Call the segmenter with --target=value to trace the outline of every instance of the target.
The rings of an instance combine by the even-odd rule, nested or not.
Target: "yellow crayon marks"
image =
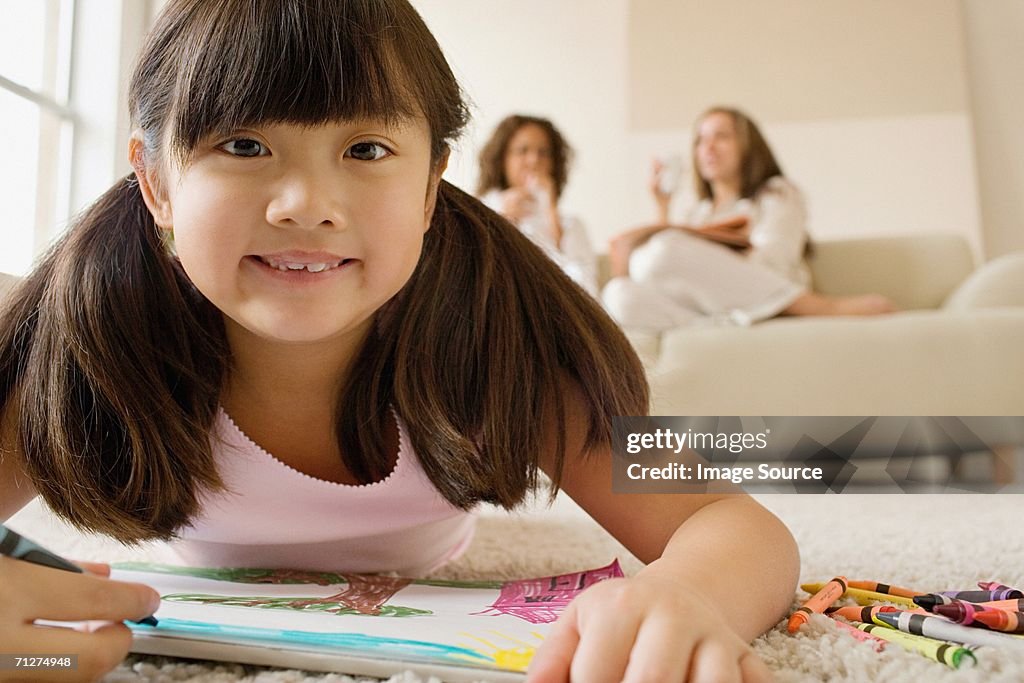
[[[464,647],[492,660],[494,664],[504,670],[525,672],[540,643],[529,643],[499,631],[488,631],[500,642],[493,642],[477,635],[466,633],[459,634],[483,645],[484,647],[473,645],[464,645]],[[543,641],[543,636],[535,632],[530,633],[539,641]],[[502,641],[509,641],[505,643],[498,644]]]

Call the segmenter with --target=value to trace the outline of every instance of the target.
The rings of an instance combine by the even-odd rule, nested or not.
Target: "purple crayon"
[[[942,591],[941,595],[952,598],[976,603],[989,601],[1011,599],[1024,598],[1024,593],[1016,589],[1006,587],[1000,590],[976,590],[954,591]]]
[[[978,582],[979,589],[996,592],[999,591],[1004,591],[1019,594],[1017,595],[1012,595],[1005,599],[1011,599],[1015,597],[1024,597],[1024,592],[1009,586],[996,582]]]
[[[934,611],[935,606],[941,604],[949,605],[955,600],[960,600],[977,604],[994,601],[1024,598],[1024,595],[1005,597],[996,597],[1007,595],[1004,591],[968,590],[966,591],[947,591],[939,593],[931,593],[913,597],[912,600],[921,607],[929,611]],[[1021,593],[1014,589],[1010,589],[1015,593]]]

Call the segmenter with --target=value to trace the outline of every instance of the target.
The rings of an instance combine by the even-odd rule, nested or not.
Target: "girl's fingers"
[[[742,677],[739,659],[741,655],[735,646],[731,646],[718,639],[705,639],[699,643],[693,653],[689,676],[686,680],[690,683],[741,683]]]
[[[753,650],[749,650],[740,658],[740,666],[743,683],[773,683],[774,678],[769,668]]]
[[[542,644],[538,649],[528,667],[527,683],[568,683],[572,661],[579,642],[579,636],[574,605],[571,603],[555,624]]]
[[[75,656],[73,663],[67,667],[41,669],[17,669],[18,680],[76,681],[95,681],[114,668],[125,658],[131,646],[132,638],[130,630],[122,624],[113,623],[90,633],[83,633],[67,628],[61,628],[24,625],[17,629],[11,642],[4,642],[4,651],[13,651],[21,655],[33,655],[57,658]],[[11,671],[0,671],[0,681],[4,674]]]
[[[679,622],[671,619],[653,617],[646,620],[640,627],[622,683],[646,683],[654,681],[661,681],[675,683],[683,681],[689,666],[694,642],[688,633],[689,629],[681,628]]]
[[[39,619],[66,621],[101,620],[113,621],[136,620],[152,615],[159,605],[159,596],[153,589],[141,584],[113,581],[100,577],[63,571],[26,562],[0,558],[4,562],[3,575],[6,585],[17,589],[18,594],[6,596],[2,604],[9,615],[27,621]]]
[[[587,615],[580,614],[579,620],[586,619],[588,623],[579,623],[581,638],[571,665],[570,681],[585,681],[589,683],[620,683],[630,657],[640,624],[641,614],[635,610],[627,609],[605,611],[607,603],[598,608],[597,614],[593,610]]]

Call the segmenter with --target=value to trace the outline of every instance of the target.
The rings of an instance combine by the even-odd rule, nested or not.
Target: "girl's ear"
[[[129,159],[135,173],[144,200],[158,227],[168,231],[173,229],[173,220],[170,202],[163,190],[155,167],[147,166],[144,156],[144,146],[141,131],[135,131],[129,141]]]
[[[427,199],[425,207],[424,222],[424,233],[430,228],[432,217],[436,204],[439,187],[443,174],[447,167],[450,150],[446,149],[435,165],[430,178],[428,186]]]

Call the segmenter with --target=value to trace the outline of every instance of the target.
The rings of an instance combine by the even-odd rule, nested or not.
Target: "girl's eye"
[[[374,142],[361,142],[353,145],[346,151],[346,155],[355,159],[365,161],[375,161],[390,155],[391,151],[382,144]]]
[[[220,145],[219,148],[231,155],[242,157],[250,157],[265,156],[270,153],[263,144],[256,140],[245,138],[238,138],[240,139],[231,140]]]

